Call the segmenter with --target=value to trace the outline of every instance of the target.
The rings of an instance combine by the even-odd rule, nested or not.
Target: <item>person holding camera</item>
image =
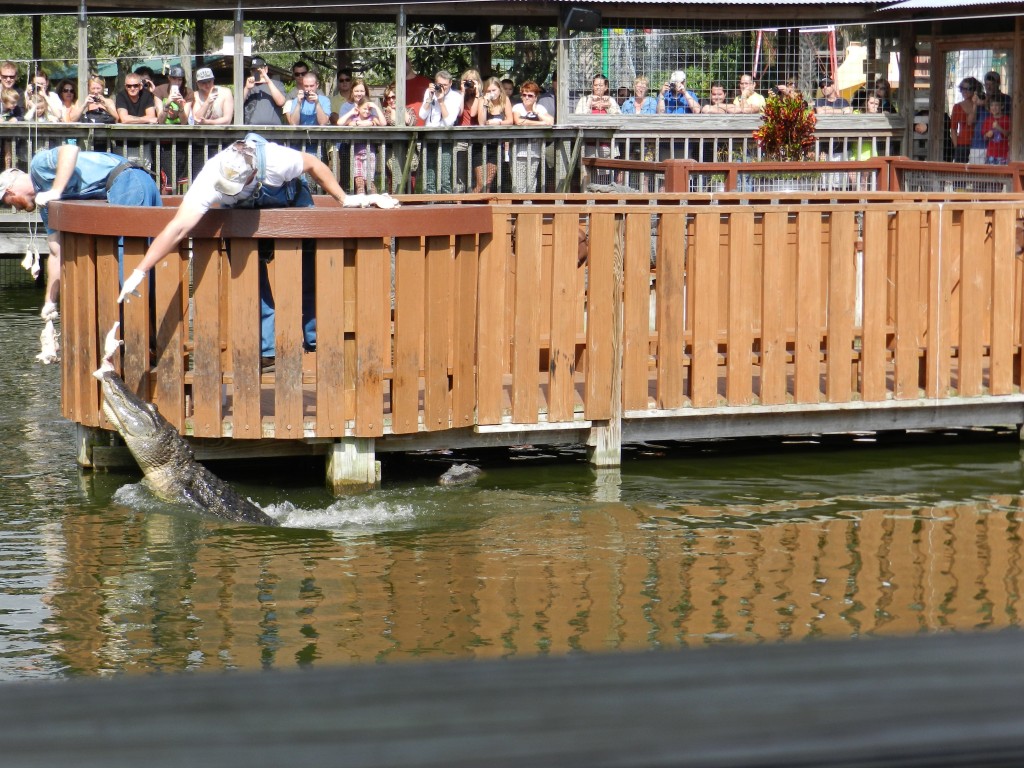
[[[24,102],[26,119],[32,119],[34,115],[38,120],[46,122],[64,122],[64,108],[59,96],[49,90],[49,79],[47,73],[39,68],[26,88]]]
[[[189,124],[198,125],[230,125],[233,118],[234,103],[230,89],[216,85],[213,72],[210,68],[199,68],[196,74],[197,90],[193,93],[191,102],[185,106]]]
[[[686,71],[678,70],[671,73],[669,81],[662,85],[658,98],[657,114],[697,114],[701,112],[702,107],[696,95],[686,89]]]
[[[167,73],[167,82],[156,87],[153,92],[160,112],[160,124],[181,125],[186,119],[186,103],[191,100],[192,91],[185,86],[185,69],[178,64],[170,67]]]
[[[290,125],[315,126],[327,125],[330,119],[331,109],[330,99],[325,95],[319,92],[319,83],[316,73],[307,71],[298,81],[299,88],[292,99],[286,102],[284,110]]]
[[[104,95],[105,83],[99,76],[94,75],[89,78],[87,89],[88,93],[69,109],[68,122],[94,124],[113,124],[118,122],[117,110],[113,100]]]
[[[427,127],[453,127],[462,110],[463,98],[461,93],[452,89],[452,75],[443,69],[436,73],[434,82],[426,89],[419,112],[419,116]],[[452,168],[453,160],[453,151],[451,143],[447,141],[441,141],[439,147],[427,145],[424,184],[424,193],[434,194],[439,191],[443,194],[451,194],[453,190]]]
[[[608,80],[604,75],[594,75],[592,82],[592,93],[581,96],[574,110],[575,114],[620,114],[621,110],[616,100],[610,96]]]
[[[254,56],[251,62],[251,72],[245,83],[243,94],[243,120],[246,125],[282,125],[282,120],[280,111],[286,101],[284,86],[281,82],[270,77],[268,64],[262,57]]]

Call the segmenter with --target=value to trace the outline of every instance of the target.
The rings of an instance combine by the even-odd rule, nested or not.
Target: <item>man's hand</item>
[[[36,194],[35,199],[36,206],[45,207],[50,202],[54,200],[59,200],[62,193],[51,190],[46,190]]]
[[[342,203],[342,207],[359,208],[363,208],[374,206],[383,209],[389,209],[397,207],[400,205],[399,201],[387,194],[355,194],[353,195],[347,195]]]
[[[133,295],[137,297],[141,298],[141,294],[136,290],[146,276],[141,270],[134,270],[125,280],[123,287],[118,297],[118,302],[122,303],[128,300],[129,295]]]

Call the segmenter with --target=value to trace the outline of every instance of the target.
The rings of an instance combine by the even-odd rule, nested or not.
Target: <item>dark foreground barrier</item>
[[[1024,763],[1024,669],[1019,632],[733,647],[644,654],[359,667],[276,674],[187,675],[0,687],[0,724],[6,765],[33,768],[74,765],[78,768],[205,766],[248,768],[291,766],[494,768],[505,766],[584,768],[647,766],[1015,766]]]

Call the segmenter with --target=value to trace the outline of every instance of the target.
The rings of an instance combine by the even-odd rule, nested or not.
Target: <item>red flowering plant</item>
[[[762,125],[753,131],[753,135],[766,161],[800,161],[813,156],[815,144],[814,132],[816,121],[814,113],[801,98],[773,94],[767,97],[765,107],[762,113]]]

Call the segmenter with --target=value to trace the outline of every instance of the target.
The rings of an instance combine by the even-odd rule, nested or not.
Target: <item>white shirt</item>
[[[463,106],[463,98],[462,94],[449,88],[444,98],[447,116],[442,118],[440,107],[435,98],[423,103],[419,111],[420,118],[424,120],[427,127],[453,126],[461,113]]]
[[[237,196],[229,196],[219,192],[214,185],[220,177],[220,152],[207,161],[184,196],[182,204],[196,207],[205,212],[215,205],[230,207],[237,205],[252,196],[257,186],[255,176]],[[302,175],[304,164],[303,152],[274,143],[268,142],[265,146],[266,175],[263,184],[268,187],[278,187]]]

